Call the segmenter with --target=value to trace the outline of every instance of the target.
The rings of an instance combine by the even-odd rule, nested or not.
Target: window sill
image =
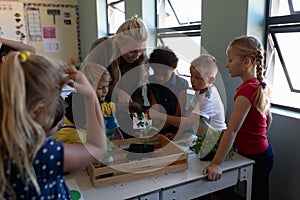
[[[298,112],[285,109],[281,108],[271,107],[271,112],[272,114],[276,114],[292,118],[299,119],[300,119],[300,113]]]

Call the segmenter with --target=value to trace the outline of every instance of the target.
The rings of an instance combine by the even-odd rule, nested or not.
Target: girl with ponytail
[[[8,54],[5,62],[0,66],[0,168],[0,199],[71,199],[70,191],[63,178],[64,172],[69,172],[76,169],[80,169],[102,158],[107,149],[104,125],[100,107],[95,91],[82,72],[77,71],[74,67],[62,66],[57,65],[42,56],[32,55],[28,52],[12,52]],[[47,134],[53,123],[56,109],[60,96],[63,84],[67,84],[75,89],[84,96],[85,105],[87,112],[86,116],[87,140],[86,144],[64,144],[56,141]]]
[[[233,144],[235,144],[239,153],[255,161],[253,170],[252,197],[253,200],[266,200],[270,199],[269,194],[269,175],[274,163],[274,156],[266,134],[272,120],[270,110],[270,90],[263,77],[263,51],[260,42],[254,37],[243,36],[235,39],[229,44],[226,52],[228,59],[226,67],[232,77],[240,77],[243,82],[237,89],[234,99],[234,106],[229,120],[228,127],[221,140],[219,147],[213,160],[208,166],[204,168],[203,173],[208,175],[208,179],[212,180],[216,180],[220,178],[222,173],[220,166]]]

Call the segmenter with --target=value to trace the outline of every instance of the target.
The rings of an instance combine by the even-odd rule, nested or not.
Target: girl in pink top
[[[270,199],[269,194],[269,174],[273,166],[274,160],[274,156],[266,134],[268,128],[272,120],[269,108],[270,106],[269,89],[263,79],[263,51],[261,45],[257,39],[253,37],[248,37],[244,36],[235,39],[229,44],[226,52],[228,59],[226,66],[232,78],[233,77],[240,77],[244,82],[237,88],[234,100],[234,106],[229,120],[228,127],[223,136],[215,156],[209,165],[203,169],[203,173],[208,175],[208,180],[217,180],[221,178],[222,171],[220,167],[234,141],[239,153],[255,161],[253,172],[252,200],[266,200]]]

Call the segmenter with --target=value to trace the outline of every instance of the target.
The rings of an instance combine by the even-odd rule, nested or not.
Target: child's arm
[[[180,91],[178,98],[178,103],[180,104],[176,105],[180,107],[176,109],[176,114],[178,114],[174,116],[185,116],[186,111],[186,107],[187,91],[185,90],[181,90],[183,91]],[[177,113],[177,109],[179,109],[179,113]]]
[[[120,139],[124,140],[123,134],[121,132],[117,126],[115,129],[115,140],[120,140]]]
[[[195,113],[191,113],[186,117],[179,117],[175,116],[167,115],[163,113],[158,112],[155,108],[151,108],[149,111],[150,118],[153,119],[158,119],[166,122],[174,126],[179,127],[182,129],[186,129],[191,127],[192,126],[198,121],[199,121],[200,117],[199,115]]]
[[[103,156],[107,149],[106,137],[105,132],[105,128],[102,114],[98,99],[94,90],[84,75],[84,74],[77,70],[73,67],[69,67],[65,69],[65,73],[69,74],[68,78],[75,80],[75,82],[66,82],[72,87],[73,87],[80,93],[84,96],[85,103],[86,119],[86,123],[87,135],[86,133],[87,140],[85,144],[64,144],[64,171],[67,172],[84,167],[98,160]]]
[[[2,38],[0,36],[0,42],[1,46],[3,44],[19,51],[29,51],[33,53],[37,52],[36,51],[36,49],[34,47],[21,42],[16,41]]]
[[[218,180],[221,176],[222,172],[220,166],[225,158],[229,151],[232,146],[236,136],[236,134],[242,125],[251,107],[251,103],[250,102],[246,97],[242,96],[238,96],[236,99],[229,121],[228,126],[221,139],[220,144],[217,150],[216,154],[211,162],[208,166],[204,168],[203,172],[204,174],[208,174],[208,179],[211,180]]]
[[[267,120],[267,131],[269,129],[272,123],[273,119],[272,114],[270,110],[271,109],[268,109]]]
[[[147,88],[147,92],[148,98],[150,102],[150,105],[154,105],[157,104],[157,101],[152,91],[151,87],[148,86]]]

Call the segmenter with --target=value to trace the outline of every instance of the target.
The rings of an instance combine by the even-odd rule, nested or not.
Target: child
[[[261,199],[265,200],[270,199],[269,194],[269,174],[273,166],[274,158],[271,146],[268,141],[266,133],[271,121],[271,115],[269,109],[270,104],[269,89],[263,79],[263,53],[262,46],[256,38],[247,36],[237,38],[229,44],[226,52],[228,59],[226,66],[232,78],[233,77],[239,77],[244,81],[236,90],[234,106],[230,117],[227,130],[225,131],[215,156],[209,165],[203,169],[203,173],[208,175],[208,179],[213,180],[219,179],[222,173],[220,166],[234,141],[239,153],[255,161],[253,172],[252,193],[252,199],[256,200]]]
[[[55,114],[52,125],[49,128],[49,130],[45,130],[49,136],[53,136],[58,132],[56,131],[60,130],[63,125],[64,121],[64,117],[66,112],[66,104],[63,98],[61,97],[60,97],[57,105],[56,108]]]
[[[205,55],[200,56],[192,61],[190,67],[191,79],[191,83],[193,88],[196,92],[196,96],[198,100],[196,105],[192,112],[188,116],[184,117],[179,117],[167,115],[158,112],[154,109],[150,109],[150,117],[156,119],[166,120],[166,122],[180,128],[180,132],[193,126],[202,119],[201,121],[206,121],[206,125],[220,131],[224,130],[226,128],[224,111],[224,107],[218,92],[217,88],[213,85],[215,78],[218,69],[216,63],[215,58],[210,55]],[[208,127],[199,127],[199,134],[203,134]]]
[[[105,68],[97,64],[89,63],[83,67],[82,71],[86,76],[90,82],[97,82],[98,79],[98,84],[92,86],[95,88],[97,97],[100,103],[101,103],[102,111],[106,128],[106,136],[110,141],[115,139],[115,132],[117,132],[118,124],[115,117],[115,104],[111,102],[106,104],[105,99],[108,92],[108,87],[111,77],[109,73]],[[85,143],[86,139],[85,132],[85,121],[82,117],[82,111],[84,114],[85,110],[81,110],[83,103],[81,94],[72,93],[66,97],[66,101],[68,105],[66,112],[64,124],[55,136],[55,140],[67,143]],[[100,80],[98,77],[101,77]]]
[[[174,70],[175,71],[177,67],[178,59],[173,51],[167,47],[159,47],[154,49],[150,56],[149,60],[149,64],[153,70],[154,74],[149,77],[148,92],[148,96],[151,105],[160,104],[165,110],[167,115],[179,117],[185,114],[186,97],[186,93],[188,88],[188,82],[184,79],[175,74]],[[169,139],[173,139],[178,130],[178,125],[177,127],[170,124],[169,125],[168,120],[160,131],[160,133],[166,135]]]
[[[53,63],[42,57],[37,55],[32,55],[28,52],[11,52],[0,68],[0,111],[1,128],[0,139],[1,148],[0,185],[0,199],[71,199],[70,192],[63,178],[64,172],[69,172],[76,169],[81,169],[103,157],[106,150],[106,143],[103,119],[101,113],[97,111],[100,107],[94,91],[83,74],[72,67],[57,68]],[[65,83],[74,88],[85,97],[85,104],[87,111],[86,119],[87,123],[87,140],[86,144],[65,144],[55,141],[50,137],[46,139],[47,136],[45,132],[52,123],[62,87]],[[61,75],[61,69],[67,76],[63,79]]]
[[[33,53],[35,53],[35,48],[29,45],[25,44],[21,42],[16,41],[2,38],[0,36],[0,63],[4,62],[6,58],[6,56],[9,52],[14,51],[29,51]]]

